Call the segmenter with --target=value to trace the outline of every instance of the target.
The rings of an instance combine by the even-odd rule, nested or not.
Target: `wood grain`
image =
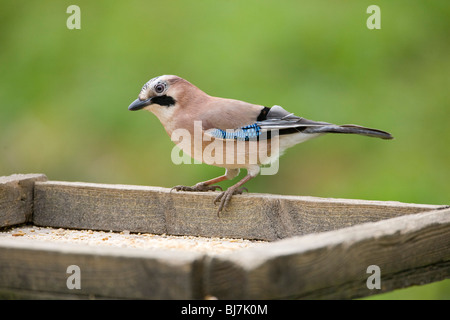
[[[212,202],[218,194],[214,192],[199,193],[195,192],[172,192],[166,188],[47,181],[36,183],[33,223],[40,226],[118,231],[127,230],[135,232],[164,233],[175,235],[187,235],[257,239],[272,241],[298,235],[334,230],[367,222],[372,222],[399,216],[442,208],[446,206],[410,204],[391,202],[316,198],[312,197],[284,196],[264,194],[248,194],[234,196],[228,209],[223,212],[219,219],[216,214],[217,208]]]
[[[450,277],[450,208],[369,223],[324,233],[314,234],[278,241],[267,245],[263,248],[255,248],[235,253],[226,258],[211,257],[207,263],[205,290],[220,299],[273,299],[296,298],[330,298],[337,299],[361,297],[417,284],[422,284]],[[378,265],[381,271],[381,289],[368,290],[365,282],[369,276],[366,272],[369,265]]]
[[[131,299],[199,299],[202,270],[202,255],[191,252],[167,252],[155,250],[149,251],[132,249],[96,247],[81,245],[52,243],[17,239],[0,241],[0,297],[41,298],[108,298]],[[77,265],[80,269],[81,289],[68,289],[66,282],[68,277],[67,268],[71,265]]]
[[[0,227],[10,226],[27,222],[31,219],[32,213],[34,181],[46,181],[47,179],[45,175],[41,174],[15,174],[10,176],[4,176],[0,177]]]

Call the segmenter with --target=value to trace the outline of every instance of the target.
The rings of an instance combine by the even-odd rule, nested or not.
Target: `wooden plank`
[[[442,208],[447,206],[411,204],[396,202],[370,201],[259,194],[246,194],[234,196],[228,209],[218,218],[216,214],[217,207],[212,203],[218,192],[171,192],[168,188],[48,181],[36,183],[33,223],[42,226],[85,229],[142,232],[161,234],[208,236],[213,237],[228,237],[267,240],[271,241],[299,235],[340,229],[344,227]]]
[[[84,229],[121,231],[126,230],[137,232],[149,232],[159,234],[166,233],[165,218],[158,209],[164,206],[165,199],[164,194],[158,192],[158,188],[143,188],[131,186],[109,185],[82,183],[72,183],[52,182],[48,184],[36,184],[33,220],[34,225],[43,226]]]
[[[139,250],[131,248],[113,248],[43,242],[20,239],[2,240],[0,244],[0,298],[75,298],[114,298],[137,299],[196,299],[203,298],[201,291],[202,261],[202,255],[191,252],[169,252],[158,250]],[[68,289],[67,280],[73,273],[67,273],[67,268],[72,265],[80,267],[80,289]]]
[[[282,240],[260,247],[240,251],[224,257],[210,257],[205,267],[205,291],[220,299],[273,299],[296,298],[324,298],[333,299],[354,298],[384,292],[398,288],[440,280],[450,277],[450,209],[442,209],[344,228],[339,230]],[[366,283],[369,276],[366,269],[371,265],[377,265],[381,272],[381,289],[368,289]]]
[[[0,227],[10,226],[27,222],[31,219],[32,212],[34,181],[46,181],[47,179],[45,175],[41,174],[15,174],[13,175],[0,177]]]

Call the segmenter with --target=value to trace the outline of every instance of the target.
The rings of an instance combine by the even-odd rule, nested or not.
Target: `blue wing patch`
[[[256,124],[249,125],[235,130],[228,130],[214,129],[209,132],[213,137],[227,140],[230,139],[241,141],[245,141],[254,140],[258,139],[261,133],[261,127]]]

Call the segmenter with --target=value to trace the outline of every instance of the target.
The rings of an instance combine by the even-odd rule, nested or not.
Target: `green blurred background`
[[[174,165],[170,157],[173,145],[155,116],[147,112],[129,112],[127,108],[147,80],[161,74],[175,74],[187,79],[211,95],[243,100],[268,106],[278,104],[300,116],[339,124],[354,123],[391,132],[396,139],[388,141],[357,136],[329,135],[290,149],[281,159],[279,173],[273,176],[261,176],[246,184],[251,192],[376,200],[392,200],[415,203],[450,204],[450,131],[448,122],[450,114],[450,1],[383,1],[207,1],[34,1],[0,0],[0,175],[19,173],[44,173],[52,180],[148,185],[170,187],[180,184],[189,185],[223,174],[222,169],[205,165]],[[381,298],[450,298],[450,279],[432,285],[417,287],[377,296]],[[366,7],[375,3],[381,7],[381,30],[368,30]],[[68,30],[66,7],[76,3],[81,9],[81,30]]]

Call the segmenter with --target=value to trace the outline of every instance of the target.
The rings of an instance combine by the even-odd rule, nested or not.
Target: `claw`
[[[217,215],[220,219],[220,214],[222,210],[226,208],[232,196],[238,194],[242,194],[244,190],[248,192],[248,189],[244,187],[238,188],[234,188],[230,187],[225,191],[221,193],[215,198],[214,203],[215,204],[220,201],[219,207],[217,213]]]
[[[196,192],[215,191],[218,189],[223,190],[221,186],[215,185],[206,185],[203,183],[199,183],[193,186],[185,186],[181,185],[175,186],[172,188],[171,188],[170,192],[175,189],[177,191],[183,191]]]

